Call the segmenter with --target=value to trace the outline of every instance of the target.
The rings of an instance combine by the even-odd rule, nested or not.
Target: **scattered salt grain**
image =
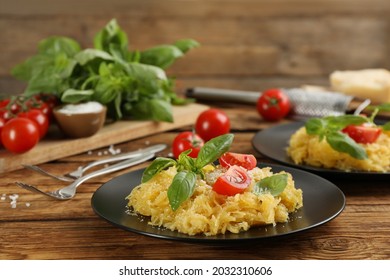
[[[102,152],[98,152],[98,156],[102,156]]]
[[[25,202],[26,207],[30,207],[31,205],[31,204],[27,202],[26,204]]]
[[[145,141],[145,145],[149,145],[150,143],[150,141]]]
[[[92,155],[92,151],[88,151],[87,153],[88,155]]]
[[[0,200],[4,201],[6,198],[7,197],[3,196],[0,198]]]

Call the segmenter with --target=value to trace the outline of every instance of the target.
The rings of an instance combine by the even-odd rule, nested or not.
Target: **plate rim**
[[[281,226],[288,225],[289,222],[283,223],[279,223],[275,226],[271,225],[267,225],[258,227],[254,227],[241,233],[236,234],[230,233],[213,236],[198,235],[192,236],[182,233],[175,232],[168,229],[161,228],[162,231],[167,230],[171,235],[158,234],[154,232],[146,231],[128,227],[120,223],[114,221],[99,211],[94,203],[95,200],[102,190],[106,188],[111,188],[110,185],[115,183],[115,181],[125,177],[134,175],[137,172],[141,173],[144,169],[144,168],[132,171],[113,178],[102,185],[94,192],[91,198],[91,207],[96,215],[113,225],[124,230],[138,234],[165,240],[178,241],[190,243],[224,243],[228,242],[232,243],[237,242],[242,242],[258,240],[262,240],[270,238],[275,238],[293,234],[308,230],[324,224],[336,218],[344,209],[346,205],[346,198],[342,190],[333,183],[322,177],[312,173],[303,170],[276,164],[264,163],[259,163],[258,167],[269,167],[282,170],[302,176],[309,176],[319,182],[325,183],[329,191],[332,189],[338,196],[337,198],[342,202],[337,207],[337,211],[320,221],[301,228],[298,228],[293,230],[272,235],[255,235],[243,238],[239,235],[248,234],[262,227],[267,231],[267,228],[274,228],[277,226]],[[129,194],[133,188],[139,184],[139,182],[133,186],[127,186],[128,190]],[[303,207],[294,213],[297,215],[305,209],[305,201]],[[309,198],[305,197],[305,192],[303,192],[304,200]],[[126,207],[123,207],[123,212],[126,211]],[[147,227],[156,228],[147,224]],[[116,214],[119,215],[123,215],[123,213]],[[126,201],[124,197],[122,201]],[[225,236],[231,236],[230,238]]]

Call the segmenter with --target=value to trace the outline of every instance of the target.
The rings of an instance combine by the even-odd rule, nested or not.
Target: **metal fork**
[[[41,190],[37,187],[32,185],[21,182],[15,182],[18,186],[30,191],[39,193],[59,200],[69,200],[75,196],[77,187],[87,180],[98,176],[117,171],[121,170],[125,168],[139,164],[153,158],[156,155],[153,153],[147,153],[140,156],[133,158],[129,159],[99,170],[90,173],[86,175],[75,180],[74,182],[67,186],[54,191],[50,191],[46,192]]]
[[[62,175],[57,175],[50,173],[36,165],[24,164],[23,166],[28,169],[32,170],[55,179],[68,182],[73,182],[74,180],[79,178],[89,169],[96,166],[109,163],[128,159],[137,157],[145,153],[156,153],[165,149],[168,146],[165,144],[157,144],[152,146],[139,150],[126,153],[100,160],[97,160],[90,163],[83,167],[79,167],[78,169],[66,174]]]

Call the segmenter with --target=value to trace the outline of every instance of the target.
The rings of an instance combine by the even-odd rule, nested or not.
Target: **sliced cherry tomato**
[[[212,108],[204,111],[199,115],[196,121],[195,126],[195,130],[198,135],[205,141],[209,141],[211,139],[224,134],[229,133],[230,129],[230,121],[227,115],[222,110]]]
[[[35,122],[36,123],[39,130],[40,139],[41,138],[43,138],[46,134],[48,130],[49,125],[49,121],[48,116],[44,114],[41,110],[35,109],[30,109],[29,111],[20,113],[19,112],[18,117],[24,117],[29,119]]]
[[[39,139],[39,131],[36,123],[30,119],[18,117],[10,120],[5,124],[2,130],[1,135],[1,139],[3,144],[6,149],[14,153],[22,153],[27,151],[31,149],[38,143]]]
[[[219,163],[224,167],[229,167],[235,165],[241,166],[242,167],[248,170],[251,170],[257,166],[257,161],[254,155],[248,154],[244,154],[228,152],[222,155],[219,159]]]
[[[228,168],[226,173],[219,177],[218,178],[212,187],[214,191],[220,194],[232,196],[233,195],[244,192],[246,188],[250,185],[251,179],[244,168],[235,165]]]
[[[257,111],[265,120],[270,121],[277,121],[285,117],[289,113],[291,106],[290,101],[287,95],[282,91],[278,89],[270,89],[263,92],[259,98],[257,102]]]
[[[347,134],[354,140],[358,143],[367,144],[375,142],[381,134],[382,130],[380,127],[377,127],[370,124],[363,124],[359,125],[349,125],[341,131]]]
[[[175,158],[178,158],[181,153],[190,149],[192,150],[189,155],[190,157],[195,158],[197,157],[199,152],[201,148],[204,144],[204,141],[197,134],[190,131],[186,131],[180,133],[174,138],[172,146],[172,151]]]

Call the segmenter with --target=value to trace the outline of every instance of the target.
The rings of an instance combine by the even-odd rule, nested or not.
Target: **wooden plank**
[[[61,138],[45,140],[41,141],[38,145],[28,152],[21,154],[13,154],[3,150],[0,151],[0,173],[15,170],[22,168],[22,164],[37,164],[46,162],[98,148],[139,138],[145,136],[182,127],[183,126],[190,125],[194,123],[199,113],[208,108],[208,106],[199,104],[192,104],[185,106],[177,106],[173,108],[174,122],[172,123],[148,121],[119,121],[105,126],[96,134],[90,137],[75,139],[67,139]]]
[[[247,17],[293,15],[295,16],[310,15],[317,15],[327,13],[334,13],[343,14],[347,13],[360,14],[370,12],[372,13],[383,14],[390,12],[390,6],[388,0],[318,0],[314,1],[310,0],[242,0],[238,1],[232,0],[210,0],[206,1],[200,0],[168,0],[164,1],[156,0],[141,1],[133,0],[114,0],[110,1],[100,0],[85,0],[81,1],[75,0],[61,1],[39,0],[30,1],[28,0],[3,1],[1,9],[1,14],[8,15],[55,15],[60,14],[83,15],[88,14],[101,16],[120,11],[120,15],[143,16],[141,17],[160,16],[168,17],[177,16],[198,16],[205,17],[242,16]]]

